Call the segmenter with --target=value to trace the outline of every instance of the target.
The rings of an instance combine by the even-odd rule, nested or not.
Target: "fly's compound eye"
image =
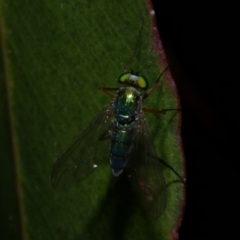
[[[139,88],[144,90],[148,88],[148,83],[147,79],[141,76],[135,75],[131,73],[124,73],[119,76],[118,81],[120,83],[124,83],[135,86],[135,87],[139,87]]]
[[[139,87],[140,88],[144,90],[148,88],[148,83],[147,79],[143,78],[145,77],[139,76],[138,77],[137,83]]]
[[[128,83],[131,75],[131,73],[124,73],[120,75],[118,79],[118,82],[121,83]]]

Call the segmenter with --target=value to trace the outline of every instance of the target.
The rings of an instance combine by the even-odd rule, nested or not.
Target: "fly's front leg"
[[[120,88],[115,88],[101,87],[100,90],[112,98],[115,98],[117,96],[108,91],[115,91],[119,89]]]
[[[149,89],[143,96],[143,99],[145,99],[152,94],[155,89],[160,85],[160,81],[157,81],[154,86]]]
[[[151,95],[154,91],[160,84],[161,83],[160,80],[162,76],[168,68],[170,66],[167,66],[159,76],[156,81],[154,86],[153,86],[143,95],[143,99],[144,99]]]

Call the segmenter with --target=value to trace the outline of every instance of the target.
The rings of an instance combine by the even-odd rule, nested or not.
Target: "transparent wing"
[[[111,130],[113,113],[113,103],[110,103],[90,124],[74,141],[66,150],[57,160],[52,170],[51,179],[53,187],[57,190],[62,191],[66,190],[72,187],[76,183],[74,182],[79,182],[88,176],[103,160],[107,160],[107,153],[109,152],[110,130]]]
[[[149,136],[149,133],[143,112],[139,113],[139,114],[135,130],[135,136],[132,154],[128,164],[127,169],[129,175],[129,179],[132,185],[133,189],[136,193],[141,202],[141,205],[149,216],[156,219],[164,212],[166,205],[167,200],[166,185],[164,177],[161,168],[162,167],[158,157],[157,156],[154,145]]]

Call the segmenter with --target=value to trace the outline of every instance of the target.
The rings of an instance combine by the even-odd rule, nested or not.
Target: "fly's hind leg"
[[[183,184],[186,184],[186,178],[184,178],[181,176],[180,175],[177,171],[163,160],[157,157],[153,156],[150,154],[149,155],[149,156],[157,160],[164,165],[174,173],[179,179]]]

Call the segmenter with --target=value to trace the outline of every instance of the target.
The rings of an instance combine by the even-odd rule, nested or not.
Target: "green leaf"
[[[106,152],[106,162],[86,179],[67,192],[57,192],[52,188],[50,178],[51,170],[56,158],[87,125],[95,115],[111,100],[99,91],[98,87],[118,87],[117,78],[122,72],[136,46],[141,23],[143,19],[143,27],[139,40],[139,47],[136,55],[129,67],[147,77],[151,87],[167,65],[162,47],[156,34],[156,26],[153,32],[153,13],[143,0],[136,0],[133,6],[126,0],[120,1],[92,0],[64,1],[30,0],[12,1],[3,0],[0,4],[2,56],[0,81],[1,105],[1,126],[0,137],[2,173],[0,177],[1,181],[1,207],[0,224],[5,227],[1,234],[1,239],[138,239],[177,239],[177,232],[180,222],[184,192],[184,186],[170,169],[163,166],[163,170],[168,186],[168,205],[163,215],[155,221],[150,221],[132,200],[127,183],[112,176],[108,163],[110,158]],[[148,126],[159,157],[174,168],[179,174],[183,175],[183,159],[180,136],[180,112],[172,111],[162,116],[146,113]],[[158,90],[146,100],[145,106],[151,108],[179,108],[179,103],[174,83],[168,70]]]

